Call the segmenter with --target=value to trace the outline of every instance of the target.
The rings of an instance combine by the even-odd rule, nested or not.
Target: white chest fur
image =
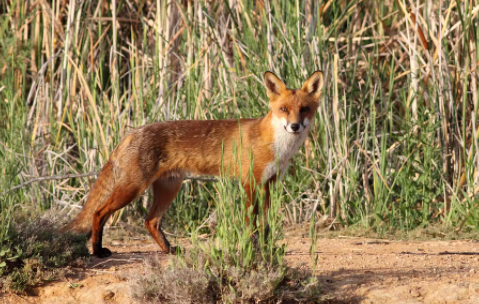
[[[279,119],[273,116],[272,120],[272,124],[274,131],[274,139],[273,148],[275,156],[275,160],[267,165],[263,173],[263,183],[276,174],[279,173],[280,177],[283,175],[291,159],[297,152],[306,139],[310,127],[308,124],[300,134],[294,134],[286,131],[285,127],[286,123],[283,119]]]

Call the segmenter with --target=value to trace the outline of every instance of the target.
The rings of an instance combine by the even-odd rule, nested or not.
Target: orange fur
[[[165,253],[175,252],[166,239],[160,227],[162,217],[169,207],[180,189],[185,174],[218,175],[223,174],[239,178],[242,182],[248,195],[247,207],[254,206],[256,190],[259,184],[266,191],[265,213],[269,205],[269,186],[278,179],[277,173],[283,174],[289,161],[304,141],[317,108],[323,81],[322,72],[315,72],[304,84],[300,90],[289,90],[274,74],[267,72],[264,77],[271,108],[266,116],[256,119],[243,119],[200,121],[173,121],[149,124],[133,130],[126,135],[115,149],[99,176],[81,213],[64,230],[71,230],[75,232],[91,234],[94,256],[103,257],[111,255],[110,251],[102,246],[102,233],[104,224],[110,215],[131,202],[151,185],[153,192],[153,204],[144,225]],[[257,208],[253,207],[253,215],[257,215]]]

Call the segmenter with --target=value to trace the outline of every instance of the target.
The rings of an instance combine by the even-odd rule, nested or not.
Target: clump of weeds
[[[8,234],[4,236],[0,245],[0,291],[24,292],[28,288],[43,282],[53,280],[57,274],[61,271],[60,267],[75,264],[82,264],[85,260],[81,258],[88,257],[87,239],[85,235],[77,235],[70,233],[61,234],[54,223],[50,220],[45,218],[37,218],[25,217],[25,215],[15,215],[15,219],[9,228]]]

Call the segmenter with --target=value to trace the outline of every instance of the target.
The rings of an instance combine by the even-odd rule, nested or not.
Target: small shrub
[[[316,303],[322,302],[321,290],[318,281],[311,277],[311,273],[301,272],[294,269],[284,269],[272,267],[266,263],[261,263],[254,269],[247,270],[233,265],[213,266],[208,258],[201,253],[192,259],[190,255],[180,260],[178,264],[162,268],[155,258],[145,261],[145,269],[143,273],[137,274],[130,281],[134,298],[141,303],[178,303],[182,304],[233,303]],[[206,265],[203,267],[195,267],[195,264]],[[199,259],[201,263],[196,264]]]
[[[170,267],[162,269],[157,259],[150,259],[145,261],[145,272],[139,275],[131,281],[134,299],[135,298],[143,303],[174,303],[183,304],[196,303],[200,304],[205,303],[217,303],[219,291],[217,289],[217,285],[211,274],[193,268],[183,267],[176,268]]]
[[[17,217],[13,221],[7,235],[0,244],[0,291],[7,291],[22,292],[27,288],[47,280],[51,280],[58,271],[57,267],[61,267],[76,261],[80,258],[89,255],[88,249],[86,245],[86,236],[82,235],[75,235],[70,233],[62,234],[58,233],[54,223],[48,220],[37,218],[34,219],[22,217]]]

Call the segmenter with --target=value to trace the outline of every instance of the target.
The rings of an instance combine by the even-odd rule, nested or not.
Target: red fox
[[[176,253],[176,248],[170,245],[161,229],[161,219],[180,190],[185,175],[189,173],[204,175],[226,175],[238,178],[242,183],[247,194],[246,207],[253,206],[253,215],[257,214],[254,201],[257,187],[261,186],[265,194],[264,213],[269,205],[269,189],[284,172],[290,160],[305,140],[317,109],[323,84],[323,73],[317,70],[304,83],[301,89],[287,89],[284,83],[270,71],[265,73],[264,80],[270,104],[270,111],[265,117],[254,119],[208,120],[200,121],[173,121],[149,124],[130,131],[120,142],[103,168],[81,212],[64,230],[87,234],[92,240],[93,254],[101,258],[110,256],[112,251],[102,246],[103,225],[113,213],[129,204],[151,185],[153,193],[153,203],[145,222],[146,227],[154,239],[165,253]],[[236,166],[237,161],[241,161],[241,169]]]

